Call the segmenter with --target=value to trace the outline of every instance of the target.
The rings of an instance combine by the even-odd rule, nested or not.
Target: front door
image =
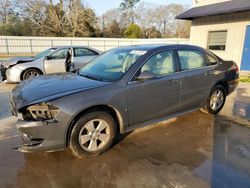
[[[241,66],[241,70],[250,70],[250,26],[247,26],[246,30],[245,41],[243,51],[242,61]]]
[[[66,55],[68,51],[67,47],[66,49],[61,49],[55,52],[49,56],[44,61],[44,67],[46,74],[48,74],[57,73],[66,72],[66,68],[65,63],[66,59]]]
[[[181,72],[182,78],[181,77],[180,96],[180,107],[181,111],[187,110],[200,107],[203,105],[206,100],[209,94],[213,84],[214,80],[214,70],[215,66],[208,66],[202,53],[202,52],[194,50],[178,50],[178,54],[181,68]]]
[[[128,98],[129,125],[131,125],[147,121],[165,116],[177,112],[179,108],[179,100],[180,82],[179,78],[180,74],[176,74],[175,61],[174,55],[172,51],[164,51],[158,53],[154,55],[141,67],[139,71],[136,75],[139,75],[141,72],[148,71],[152,73],[156,76],[154,79],[142,81],[137,81],[136,78],[133,81],[129,83]]]
[[[92,60],[99,55],[98,53],[93,51],[90,49],[79,47],[75,48],[74,49],[74,63],[75,69],[79,69],[86,65],[87,64]]]

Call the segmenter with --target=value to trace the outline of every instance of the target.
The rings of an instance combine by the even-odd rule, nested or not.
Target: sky
[[[85,0],[84,2],[90,7],[95,10],[95,13],[99,16],[106,12],[106,11],[111,9],[114,8],[118,8],[122,0]],[[192,4],[192,0],[142,0],[140,1],[159,4],[168,4],[172,3],[188,5],[191,6]]]

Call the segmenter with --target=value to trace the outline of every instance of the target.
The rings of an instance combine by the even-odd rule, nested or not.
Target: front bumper
[[[18,120],[16,124],[16,126],[19,132],[21,132],[23,140],[23,145],[19,146],[18,150],[22,152],[29,152],[50,151],[55,151],[64,149],[66,146],[66,142],[65,133],[64,129],[60,128],[63,127],[56,121],[51,122],[39,121],[30,121]]]
[[[7,79],[7,75],[6,74],[7,68],[5,68],[5,67],[1,65],[0,68],[0,75],[1,73],[0,77],[0,81],[3,81]]]
[[[235,79],[237,80],[229,81],[228,85],[229,83],[229,88],[228,95],[229,95],[235,91],[239,84],[239,79]]]
[[[21,81],[20,77],[21,79],[22,70],[17,68],[18,67],[14,66],[9,68],[6,70],[6,80],[11,83],[19,83]]]

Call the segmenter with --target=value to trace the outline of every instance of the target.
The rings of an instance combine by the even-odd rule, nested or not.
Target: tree
[[[157,30],[155,26],[152,27],[146,30],[146,38],[161,38],[161,35],[160,31]]]
[[[107,27],[106,28],[106,37],[117,38],[123,37],[122,30],[122,28],[120,28],[119,23],[115,20],[113,20],[112,24]]]
[[[8,17],[11,13],[12,11],[13,13],[12,6],[12,2],[9,0],[0,0],[0,23],[6,24],[7,22]]]
[[[119,37],[119,38],[124,36],[123,33],[124,29],[128,24],[128,20],[125,16],[123,12],[122,12],[118,9],[111,9],[104,14],[98,18],[98,25],[100,29],[101,27],[102,32],[100,36],[105,37]]]
[[[140,27],[138,25],[134,24],[130,24],[127,28],[124,33],[124,36],[127,38],[140,38],[142,35],[142,31]]]
[[[131,19],[131,23],[133,24],[134,22],[134,18],[135,14],[134,9],[136,6],[136,4],[140,2],[140,0],[123,0],[123,1],[120,5],[121,10],[125,11],[129,11],[129,15]]]
[[[34,30],[37,35],[48,36],[65,36],[76,37],[95,36],[95,30],[97,19],[92,9],[86,8],[84,6],[80,0],[59,0],[54,3],[53,0],[46,1],[34,0],[24,0],[23,3],[25,15],[35,24]]]
[[[156,37],[154,36],[160,37],[159,33],[163,37],[169,38],[172,37],[189,37],[190,29],[190,22],[186,21],[180,21],[175,19],[175,17],[183,12],[188,8],[184,6],[179,4],[172,4],[160,5],[152,3],[147,3],[143,2],[139,4],[135,10],[136,14],[135,22],[141,27],[144,33],[144,36],[148,38],[151,37]]]

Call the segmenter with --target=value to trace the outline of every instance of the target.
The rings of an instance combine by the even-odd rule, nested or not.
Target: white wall
[[[71,45],[89,46],[103,51],[120,46],[134,45],[141,44],[188,44],[190,39],[177,39],[173,38],[169,39],[135,39],[101,38],[77,38],[55,37],[24,37],[4,36],[0,36],[0,55],[10,54],[31,53],[37,53],[42,51],[48,48],[56,46]]]
[[[214,53],[223,58],[229,60],[233,60],[240,66],[242,58],[243,49],[245,38],[245,34],[247,25],[250,25],[250,11],[245,13],[237,13],[218,16],[214,16],[203,18],[196,19],[192,22],[191,33],[191,37],[190,39],[191,43],[202,47],[207,48],[208,34],[209,31],[226,30],[228,31],[227,42],[225,51],[214,51]]]
[[[202,6],[212,4],[224,2],[229,1],[231,0],[193,0],[193,7],[200,6]]]

